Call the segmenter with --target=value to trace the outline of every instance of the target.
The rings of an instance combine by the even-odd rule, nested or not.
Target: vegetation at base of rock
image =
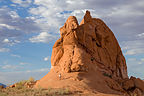
[[[58,89],[50,88],[46,89],[38,88],[37,89],[31,88],[22,87],[21,89],[13,88],[8,88],[0,89],[0,96],[83,96],[83,93],[77,92],[71,92],[68,88],[62,89]],[[140,96],[135,93],[131,93],[130,96]],[[86,95],[84,96],[88,96],[90,95]]]
[[[15,84],[15,88],[20,89],[22,89],[24,87],[30,87],[27,85],[30,85],[32,83],[36,84],[34,83],[36,82],[33,77],[31,77],[27,80],[24,80],[20,81]]]
[[[48,89],[43,89],[43,88],[39,86],[37,89],[33,88],[33,86],[29,87],[27,87],[29,83],[30,84],[33,82],[37,82],[33,79],[35,78],[30,77],[29,80],[24,80],[20,81],[13,85],[16,85],[13,87],[1,88],[0,91],[0,96],[58,96],[69,95],[73,93],[68,90],[70,89],[65,88],[67,89],[54,89],[53,87],[53,89],[49,87]]]
[[[65,95],[70,96],[68,95],[73,94],[67,89],[50,89],[52,90],[46,89],[40,89],[26,88],[24,87],[20,89],[15,88],[11,88],[1,89],[0,92],[0,96],[61,96]]]

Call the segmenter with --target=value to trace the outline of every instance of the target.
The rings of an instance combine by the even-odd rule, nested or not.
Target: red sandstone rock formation
[[[44,88],[52,87],[55,88],[60,88],[67,87],[75,91],[75,90],[80,91],[87,92],[90,94],[102,93],[109,94],[117,94],[121,95],[123,94],[127,94],[127,95],[133,92],[137,93],[138,94],[142,94],[143,91],[144,93],[144,86],[141,86],[141,84],[144,84],[141,80],[135,78],[129,79],[128,79],[126,62],[121,50],[121,49],[113,33],[103,21],[97,18],[92,18],[89,11],[87,11],[82,21],[79,26],[77,19],[73,16],[69,17],[63,27],[60,28],[60,30],[61,38],[54,43],[51,59],[51,64],[52,66],[50,72],[44,77],[37,82],[36,86],[40,86]],[[127,92],[129,91],[130,93]]]

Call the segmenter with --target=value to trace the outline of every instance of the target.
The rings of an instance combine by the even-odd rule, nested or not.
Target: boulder
[[[131,77],[130,79],[133,80],[135,87],[139,89],[143,92],[144,92],[144,83],[140,78],[136,78],[132,76]]]
[[[123,84],[123,89],[128,90],[129,90],[135,87],[134,81],[131,79],[126,80]]]

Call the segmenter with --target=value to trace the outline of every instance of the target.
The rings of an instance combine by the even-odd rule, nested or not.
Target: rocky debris
[[[136,88],[135,88],[133,92],[130,94],[137,96],[144,96],[144,95],[140,89]]]
[[[134,86],[135,88],[139,88],[143,93],[144,91],[144,83],[141,79],[133,77],[132,75],[130,79],[131,80],[133,80]]]
[[[129,93],[130,96],[134,96],[131,94],[135,94],[137,96],[143,96],[144,94],[144,83],[141,79],[133,77],[132,75],[130,78],[131,79],[124,80],[122,83],[122,87],[125,91]]]
[[[16,84],[12,84],[14,85],[10,85],[9,88],[15,88],[16,86]]]
[[[32,82],[28,82],[23,85],[26,86],[28,88],[33,88],[33,87],[36,83],[36,81]]]
[[[123,89],[128,90],[129,90],[135,87],[134,82],[132,79],[129,79],[124,82],[123,83]]]
[[[32,81],[28,82],[19,82],[9,86],[9,88],[15,88],[20,87],[33,88],[37,81]]]
[[[117,84],[119,83],[112,79],[107,79],[105,80],[107,84],[111,89],[116,90],[122,92],[124,92],[124,90],[121,85],[120,87],[120,84]]]
[[[133,78],[133,77],[129,79],[127,73],[127,68],[125,59],[123,55],[120,47],[113,33],[104,22],[100,19],[96,18],[92,18],[89,11],[86,11],[86,13],[83,19],[79,25],[77,20],[76,17],[72,16],[69,17],[63,27],[60,28],[60,35],[61,35],[60,39],[56,41],[53,47],[51,59],[51,64],[52,66],[50,72],[45,76],[37,82],[35,87],[40,86],[44,88],[48,88],[48,86],[53,87],[57,87],[61,88],[70,86],[71,90],[76,90],[78,89],[83,91],[86,90],[93,90],[93,92],[98,93],[98,92],[105,93],[122,94],[126,94],[130,91],[131,93],[134,92],[138,94],[143,91],[143,84],[141,80],[137,78]],[[61,79],[59,79],[59,74],[61,74]]]

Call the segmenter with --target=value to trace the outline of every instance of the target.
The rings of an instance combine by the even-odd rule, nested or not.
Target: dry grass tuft
[[[49,87],[48,89],[44,89],[39,86],[39,88],[35,89],[31,87],[27,87],[27,85],[31,84],[31,83],[36,81],[32,78],[32,77],[28,80],[23,80],[15,84],[15,87],[11,88],[13,87],[9,87],[1,89],[0,90],[0,96],[67,96],[65,95],[69,96],[72,95],[72,92],[69,91],[69,89],[54,89]]]

